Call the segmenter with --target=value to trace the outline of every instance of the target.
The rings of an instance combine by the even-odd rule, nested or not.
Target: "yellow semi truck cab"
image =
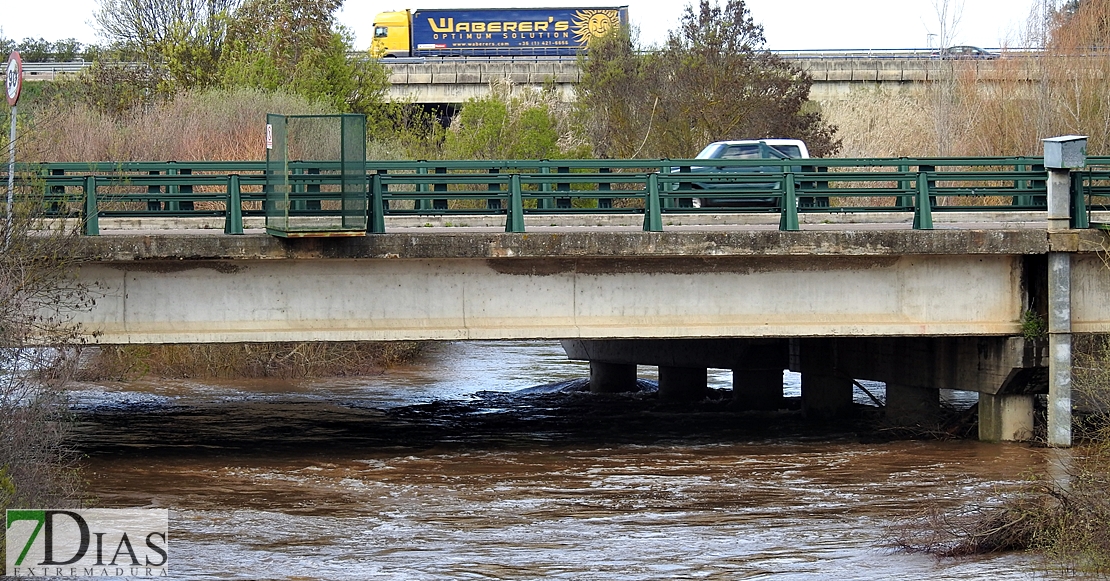
[[[406,57],[411,55],[411,10],[378,13],[374,21],[374,36],[371,49],[374,55],[381,57]]]

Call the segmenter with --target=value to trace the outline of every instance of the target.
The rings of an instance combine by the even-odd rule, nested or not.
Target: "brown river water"
[[[930,507],[956,508],[987,499],[1031,473],[1051,469],[1044,452],[1020,445],[983,444],[972,441],[893,441],[857,424],[816,426],[802,421],[798,412],[756,413],[735,411],[723,390],[720,398],[694,404],[660,405],[653,394],[593,395],[579,391],[589,366],[567,361],[557,342],[467,342],[437,344],[421,363],[367,378],[303,382],[258,381],[222,382],[158,381],[78,386],[74,403],[89,486],[96,507],[158,507],[171,509],[170,564],[174,577],[205,579],[987,579],[1030,579],[1038,559],[1017,553],[954,561],[891,549],[889,527]],[[711,385],[728,389],[730,372],[712,372]],[[786,395],[798,395],[798,377],[786,374]],[[651,367],[639,368],[645,389],[651,388]],[[955,405],[969,405],[965,394],[952,392]]]

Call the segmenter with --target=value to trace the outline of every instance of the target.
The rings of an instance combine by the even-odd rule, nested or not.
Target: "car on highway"
[[[933,52],[931,58],[949,60],[973,60],[994,59],[999,57],[998,53],[988,51],[978,47],[966,45],[957,45]]]
[[[680,189],[694,190],[703,194],[691,197],[693,207],[778,207],[780,195],[767,196],[749,195],[764,190],[776,190],[782,186],[778,181],[757,181],[730,182],[726,180],[716,179],[712,181],[699,181],[681,182]],[[770,138],[755,140],[735,140],[712,142],[694,158],[700,160],[809,159],[808,149],[803,141],[796,139]],[[693,174],[723,174],[734,173],[743,174],[781,172],[781,166],[738,165],[700,165],[687,168],[674,168],[675,172],[684,170]],[[802,171],[801,166],[787,166],[796,172]],[[717,196],[708,195],[715,190],[721,193]]]

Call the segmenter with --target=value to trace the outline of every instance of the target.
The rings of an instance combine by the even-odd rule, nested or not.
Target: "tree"
[[[221,81],[227,86],[247,86],[270,90],[282,89],[333,105],[341,111],[368,112],[383,101],[388,85],[388,73],[382,64],[368,58],[348,59],[352,43],[350,34],[335,21],[334,13],[342,4],[342,0],[247,0],[235,14],[229,25],[227,39],[227,54],[220,68]]]
[[[528,88],[519,89],[516,95],[512,95],[512,87],[507,83],[494,83],[490,95],[479,99],[472,99],[467,102],[452,122],[445,138],[445,157],[453,159],[555,159],[570,156],[580,156],[586,152],[576,146],[577,141],[567,115],[562,115],[561,108],[552,90],[540,91]]]
[[[76,457],[67,445],[68,413],[65,398],[66,383],[75,371],[78,358],[79,330],[70,322],[73,311],[90,306],[89,292],[75,281],[78,223],[44,219],[41,188],[21,190],[12,215],[0,218],[0,333],[0,436],[0,509],[74,506],[78,501],[78,481],[75,469]]]
[[[688,5],[678,28],[670,32],[663,48],[651,54],[638,51],[629,32],[609,35],[591,43],[588,54],[581,58],[582,79],[578,87],[579,110],[593,141],[596,154],[607,156],[693,157],[705,144],[715,140],[770,137],[791,137],[805,140],[814,155],[830,155],[841,147],[833,126],[828,124],[808,99],[812,80],[800,69],[764,49],[763,27],[755,23],[743,0],[726,0],[724,6],[701,0],[696,7]]]
[[[99,10],[93,15],[102,35],[118,48],[135,52],[148,66],[167,69],[167,79],[178,89],[211,86],[215,81],[215,73],[221,60],[228,19],[242,0],[99,0]]]

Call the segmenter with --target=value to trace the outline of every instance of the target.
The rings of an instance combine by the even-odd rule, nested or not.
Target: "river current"
[[[892,524],[914,517],[930,506],[951,509],[990,500],[1028,474],[1048,470],[1044,454],[1027,446],[966,441],[898,441],[851,426],[807,424],[795,412],[760,413],[736,411],[727,396],[731,372],[713,371],[710,379],[717,396],[701,403],[662,405],[650,391],[653,368],[640,366],[643,394],[596,395],[580,392],[589,365],[567,361],[557,341],[437,343],[421,362],[365,378],[306,381],[153,381],[78,386],[73,402],[89,488],[96,507],[155,507],[171,509],[170,566],[175,577],[197,579],[914,579],[1030,579],[1037,558],[1019,553],[953,561],[900,552],[890,546]],[[798,377],[786,374],[786,396],[798,395]],[[866,405],[871,398],[859,391],[856,401]],[[864,383],[880,395],[883,386]]]

